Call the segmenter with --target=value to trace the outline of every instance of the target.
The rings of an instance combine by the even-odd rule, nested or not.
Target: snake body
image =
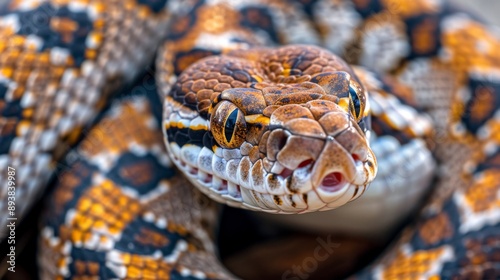
[[[356,233],[367,232],[362,217],[381,204],[392,220],[376,230],[391,228],[417,206],[432,182],[432,192],[414,220],[377,261],[355,275],[362,279],[495,277],[500,265],[494,250],[498,245],[500,215],[497,195],[500,182],[498,159],[500,91],[499,38],[476,18],[443,1],[344,0],[272,1],[153,1],[141,0],[119,1],[22,1],[0,4],[0,168],[16,168],[16,215],[20,220],[43,190],[62,155],[70,149],[43,215],[38,259],[42,278],[89,277],[163,279],[224,279],[235,277],[218,262],[212,234],[217,218],[216,205],[194,188],[227,205],[259,211],[296,214],[341,208],[330,213],[339,213],[331,225],[346,217],[361,224]],[[156,111],[158,103],[150,73],[145,75],[129,96],[117,99],[93,128],[88,127],[109,100],[110,93],[138,76],[156,52],[155,85],[164,105],[161,119]],[[2,187],[0,205],[6,210],[8,190]],[[84,140],[72,148],[81,135]],[[0,220],[7,222],[7,213]]]

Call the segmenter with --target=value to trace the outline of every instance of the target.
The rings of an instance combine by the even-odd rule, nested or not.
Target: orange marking
[[[500,208],[500,200],[497,195],[500,179],[500,174],[494,170],[488,170],[476,181],[474,181],[471,187],[466,191],[465,196],[466,202],[470,208],[471,207],[474,212],[481,212],[491,210],[491,209]]]
[[[417,278],[418,276],[422,276],[430,270],[432,265],[445,253],[445,247],[440,247],[435,249],[425,250],[415,252],[409,256],[406,256],[400,253],[398,255],[390,265],[391,266],[387,267],[383,273],[383,279],[388,279]]]
[[[110,181],[104,181],[104,182],[89,189],[84,193],[75,208],[76,212],[71,223],[71,240],[75,242],[79,241],[84,242],[91,237],[91,232],[93,228],[107,228],[110,233],[117,234],[122,231],[129,223],[133,219],[139,214],[140,208],[139,202],[122,194],[119,188]],[[126,200],[125,206],[111,205],[103,203],[111,198],[122,200]]]

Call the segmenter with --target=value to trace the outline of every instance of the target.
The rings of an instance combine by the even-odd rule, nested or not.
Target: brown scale
[[[436,216],[429,219],[419,226],[419,231],[420,237],[429,245],[433,245],[438,243],[453,236],[454,232],[449,216],[445,213],[441,213]]]
[[[170,272],[172,269],[172,265],[168,263],[161,259],[147,258],[141,255],[138,255],[126,253],[122,253],[121,258],[127,269],[126,279],[170,279]]]
[[[134,240],[140,244],[142,244],[146,246],[150,245],[155,247],[158,248],[166,246],[170,243],[169,239],[165,236],[155,231],[146,228],[142,228],[138,231],[140,232],[134,236]]]
[[[75,270],[75,274],[73,278],[74,279],[87,279],[87,277],[92,276],[96,277],[100,274],[99,273],[100,264],[96,262],[90,262],[78,260],[75,260],[74,264]]]
[[[201,115],[207,115],[211,104],[210,100],[213,100],[223,91],[230,88],[243,87],[247,87],[251,81],[251,76],[259,74],[254,72],[254,65],[246,65],[238,62],[241,59],[229,58],[227,66],[225,63],[218,63],[215,58],[212,60],[203,60],[199,65],[199,69],[188,68],[180,77],[178,83],[182,90],[182,93],[176,93],[179,97],[184,95],[184,101],[188,104],[197,104],[197,108]],[[248,75],[241,74],[231,77],[230,75],[236,71],[240,71]],[[192,76],[192,79],[185,79]],[[203,62],[207,62],[205,65]]]
[[[266,75],[267,80],[277,83],[288,83],[287,79],[293,79],[289,76],[301,76],[312,75],[323,72],[329,72],[342,70],[352,74],[349,66],[344,61],[321,48],[313,46],[289,46],[275,49],[268,51],[263,51],[266,49],[255,49],[247,51],[233,51],[228,54],[245,58],[251,61],[258,61]]]
[[[342,70],[352,74],[350,68],[342,61],[324,50],[317,47],[284,47],[274,50],[268,50],[262,55],[262,50],[238,51],[231,52],[226,56],[208,58],[196,63],[196,67],[190,67],[180,76],[177,83],[182,92],[175,92],[175,98],[183,98],[185,103],[195,105],[202,116],[208,115],[210,105],[221,92],[227,89],[247,86],[254,81],[256,89],[262,89],[271,86],[267,91],[272,91],[272,85],[289,82],[303,82],[308,79],[306,75],[313,75],[321,72]],[[285,65],[282,67],[271,67],[277,63]],[[211,93],[210,100],[201,98],[206,97]],[[305,75],[303,79],[298,79],[300,75]],[[260,87],[258,82],[265,82]],[[265,101],[270,105],[271,101]],[[275,86],[286,88],[281,85]]]

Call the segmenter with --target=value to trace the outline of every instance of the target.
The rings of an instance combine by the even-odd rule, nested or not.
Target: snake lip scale
[[[191,166],[177,156],[173,156],[172,158],[177,167],[181,169],[195,185],[201,186],[201,191],[220,202],[238,206],[242,205],[242,208],[258,211],[262,209],[244,201],[241,195],[241,185],[233,183],[224,179],[218,184],[213,184],[214,177],[210,174],[202,171],[195,167]],[[347,182],[343,180],[342,175],[338,175],[338,172],[327,173],[323,179],[322,183],[319,187],[330,193],[344,193],[347,188],[358,188],[358,186]],[[301,173],[309,173],[313,169],[314,161],[303,161],[292,171],[282,166],[275,169],[271,176],[279,176],[279,181],[284,181],[286,185],[288,181],[292,179],[294,172]],[[362,169],[362,166],[368,159],[355,161],[358,169]],[[358,198],[364,191],[356,191],[352,199]],[[287,211],[281,211],[268,211],[271,213],[277,213],[294,214]],[[308,208],[296,212],[297,214],[304,213],[308,213]],[[214,188],[213,185],[218,185],[218,188]],[[368,186],[360,186],[365,189]],[[362,159],[361,155],[356,157]],[[237,202],[238,204],[230,202],[229,201]]]

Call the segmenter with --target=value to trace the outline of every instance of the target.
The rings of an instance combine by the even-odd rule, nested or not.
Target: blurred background
[[[498,26],[500,26],[500,17],[499,13],[500,9],[500,0],[473,0],[475,1],[467,0],[453,0],[459,3],[465,7],[476,12],[476,13],[487,17],[487,21],[488,20]]]

